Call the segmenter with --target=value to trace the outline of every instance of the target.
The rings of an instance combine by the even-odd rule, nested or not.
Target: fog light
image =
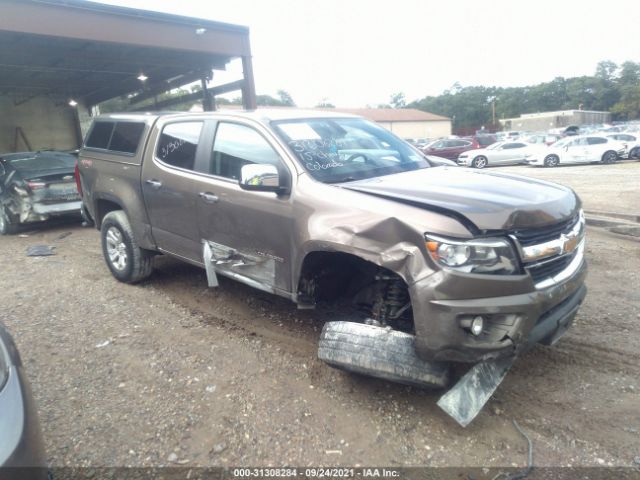
[[[473,318],[470,329],[472,334],[475,336],[478,336],[482,333],[484,325],[484,321],[482,316],[477,316]]]

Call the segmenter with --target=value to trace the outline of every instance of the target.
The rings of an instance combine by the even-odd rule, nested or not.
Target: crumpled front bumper
[[[420,358],[432,361],[477,362],[517,354],[537,343],[552,344],[567,330],[586,294],[585,278],[587,271],[586,261],[582,258],[578,266],[566,279],[546,288],[537,289],[529,275],[485,278],[489,276],[467,275],[440,271],[410,286],[416,332],[415,349]],[[481,336],[475,336],[461,325],[461,321],[480,315],[485,319],[485,327]],[[461,293],[466,295],[466,299],[458,299]]]

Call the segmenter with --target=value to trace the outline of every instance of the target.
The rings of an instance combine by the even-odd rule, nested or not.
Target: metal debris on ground
[[[449,390],[438,400],[437,405],[455,420],[463,427],[467,426],[478,414],[502,381],[515,360],[514,355],[500,359],[481,362],[475,365]]]
[[[44,245],[36,245],[28,247],[27,252],[27,256],[51,256],[56,254],[53,250],[55,247]]]
[[[57,240],[61,240],[71,235],[73,233],[70,231],[60,234],[56,239]]]
[[[527,440],[528,444],[528,454],[527,467],[521,471],[510,474],[506,473],[500,473],[494,476],[492,480],[519,480],[523,479],[529,475],[533,469],[533,446],[532,442],[530,438],[521,428],[515,420],[511,420],[513,424],[520,434]]]

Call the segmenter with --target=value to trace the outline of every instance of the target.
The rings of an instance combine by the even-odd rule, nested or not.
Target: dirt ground
[[[588,227],[589,293],[572,329],[555,347],[537,347],[519,359],[478,418],[464,430],[436,407],[439,394],[333,370],[316,359],[316,344],[323,321],[330,311],[298,311],[292,303],[223,278],[219,289],[207,289],[204,271],[167,258],[158,258],[153,278],[136,287],[115,282],[103,262],[97,230],[66,224],[24,232],[27,236],[0,237],[0,321],[6,324],[18,344],[38,405],[51,466],[266,465],[525,466],[527,444],[510,422],[515,419],[534,441],[535,466],[632,466],[640,453],[640,344],[636,339],[640,318],[640,241]],[[550,170],[532,169],[535,176],[561,177],[576,187],[588,206],[598,204],[602,191],[614,196],[621,207],[637,208],[640,163],[581,167]],[[55,245],[55,257],[26,257],[27,246],[39,244]],[[500,169],[522,173],[523,167]],[[625,181],[637,190],[627,191]]]

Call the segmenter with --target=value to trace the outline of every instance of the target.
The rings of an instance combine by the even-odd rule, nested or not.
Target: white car
[[[487,166],[514,164],[520,164],[525,163],[534,146],[524,142],[504,141],[494,143],[485,148],[481,149],[470,150],[459,154],[457,164],[463,166],[467,166],[481,169]]]
[[[614,139],[608,138],[603,135],[585,135],[564,138],[548,147],[537,151],[527,158],[527,164],[541,166],[554,167],[560,164],[568,164],[598,162],[605,163],[613,163],[625,153],[625,148],[623,144]]]
[[[615,133],[613,134],[607,134],[606,137],[620,142],[624,146],[625,150],[623,157],[628,159],[630,151],[636,147],[640,146],[640,136],[627,133]]]

